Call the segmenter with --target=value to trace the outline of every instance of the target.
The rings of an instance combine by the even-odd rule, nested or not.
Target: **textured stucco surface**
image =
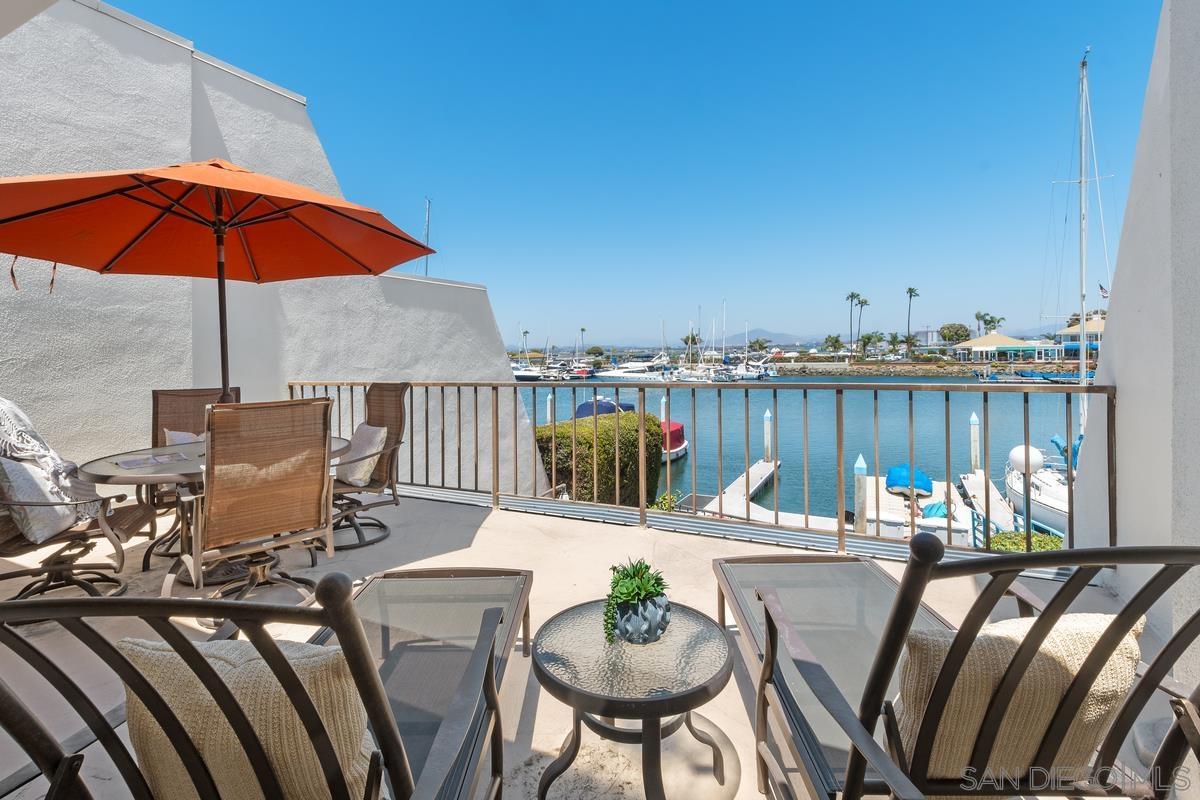
[[[1200,64],[1193,58],[1200,41],[1200,7],[1196,3],[1164,2],[1145,100],[1104,343],[1097,381],[1117,386],[1116,439],[1118,494],[1117,526],[1119,545],[1200,545],[1200,409],[1196,401],[1200,394],[1200,323],[1195,310],[1200,301],[1200,231],[1195,222],[1200,215]],[[1103,448],[1084,445],[1080,473],[1081,528],[1088,543],[1106,543],[1107,514],[1103,502]],[[1178,626],[1200,607],[1200,580],[1189,576],[1173,592],[1170,604],[1161,604],[1150,617],[1151,624],[1165,631]],[[1119,592],[1128,597],[1145,581],[1148,571],[1122,567],[1114,583]],[[1106,434],[1103,417],[1090,420],[1087,438],[1099,444]],[[1181,676],[1200,677],[1200,659],[1190,658],[1181,663]]]
[[[0,174],[27,174],[148,166],[219,157],[340,196],[340,188],[301,98],[195,51],[191,42],[133,19],[101,3],[59,0],[34,17],[38,5],[26,3],[0,14],[0,30],[13,29],[0,42]],[[16,267],[22,291],[0,283],[0,392],[20,403],[63,456],[79,461],[120,450],[144,446],[150,437],[150,389],[216,385],[219,379],[214,281],[99,275],[61,266],[53,295],[48,295],[49,265],[21,259]],[[409,277],[324,279],[290,284],[230,285],[231,376],[248,401],[286,398],[288,379],[511,380],[511,373],[485,288]],[[501,405],[502,483],[511,491],[513,428],[511,398]],[[522,492],[531,490],[529,425],[520,407],[517,424]],[[416,478],[424,478],[424,413],[409,440],[418,443]],[[480,442],[491,447],[490,411],[481,412]],[[431,480],[442,483],[442,453],[431,452]],[[446,475],[457,482],[457,448],[449,447]],[[431,398],[431,425],[441,426],[440,393]],[[480,464],[480,485],[490,487],[490,456]],[[448,403],[447,430],[457,430],[456,406]],[[474,463],[465,455],[463,474],[474,481]]]

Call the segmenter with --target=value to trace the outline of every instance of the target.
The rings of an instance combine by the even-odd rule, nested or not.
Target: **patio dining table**
[[[147,485],[194,484],[202,482],[205,463],[205,442],[199,441],[181,444],[146,448],[106,456],[89,461],[78,468],[79,478],[98,484],[117,485]],[[351,445],[348,439],[331,435],[330,440],[330,457],[339,457],[349,451]]]

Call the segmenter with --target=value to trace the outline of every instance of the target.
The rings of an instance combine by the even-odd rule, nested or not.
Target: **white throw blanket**
[[[76,474],[77,465],[60,457],[37,432],[24,412],[12,401],[0,397],[0,457],[35,463],[49,476],[51,494],[65,501],[97,500],[76,508],[76,521],[81,522],[95,518],[99,512],[99,497],[93,484],[80,480]]]

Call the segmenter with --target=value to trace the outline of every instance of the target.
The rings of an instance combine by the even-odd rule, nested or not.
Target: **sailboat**
[[[1012,506],[1019,525],[1028,516],[1031,528],[1060,535],[1064,534],[1069,525],[1068,504],[1068,482],[1074,479],[1078,451],[1087,422],[1087,394],[1080,393],[1076,398],[1079,410],[1079,434],[1072,446],[1070,464],[1066,459],[1067,449],[1058,436],[1051,440],[1059,450],[1058,458],[1032,446],[1028,448],[1029,465],[1025,464],[1026,448],[1023,443],[1011,449],[1005,471],[1005,495]],[[1100,179],[1098,175],[1089,178],[1089,166],[1096,165],[1087,73],[1089,46],[1079,64],[1079,194],[1079,291],[1080,295],[1078,383],[1082,386],[1090,383],[1092,373],[1088,369],[1088,355],[1090,348],[1087,337],[1087,241],[1089,182]],[[1028,473],[1028,492],[1025,486]]]

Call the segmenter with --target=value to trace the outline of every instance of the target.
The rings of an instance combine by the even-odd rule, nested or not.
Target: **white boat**
[[[656,381],[670,380],[670,357],[664,350],[650,360],[638,360],[625,362],[610,369],[597,371],[595,377],[605,379]]]
[[[544,375],[543,370],[539,367],[520,362],[512,362],[511,366],[513,373],[514,380],[525,382],[539,381],[543,379]]]
[[[1040,449],[1029,447],[1029,515],[1035,529],[1042,528],[1060,535],[1068,530],[1068,504],[1067,469],[1065,464],[1052,463]],[[1005,473],[1005,494],[1012,506],[1014,515],[1023,519],[1026,511],[1025,482],[1025,445],[1018,445],[1010,451]]]

